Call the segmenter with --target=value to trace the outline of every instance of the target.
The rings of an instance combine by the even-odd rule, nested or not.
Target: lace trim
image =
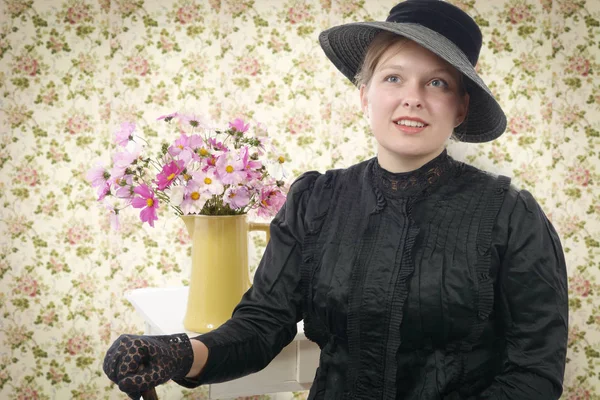
[[[384,196],[389,198],[413,196],[420,194],[425,191],[436,183],[454,167],[454,160],[448,155],[445,149],[441,154],[420,168],[416,170],[404,173],[393,173],[386,170],[381,167],[376,159],[373,165],[373,171],[376,187],[382,192]]]

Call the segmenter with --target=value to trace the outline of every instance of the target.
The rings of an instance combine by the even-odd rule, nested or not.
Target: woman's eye
[[[394,75],[390,75],[392,76],[387,76],[385,79],[385,81],[393,83],[396,83],[400,81],[399,77]]]
[[[441,79],[434,79],[431,81],[431,85],[435,87],[448,87],[448,83]]]

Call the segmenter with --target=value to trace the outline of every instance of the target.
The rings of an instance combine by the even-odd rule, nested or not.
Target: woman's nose
[[[411,97],[409,98],[405,98],[403,102],[403,104],[404,108],[411,109],[421,109],[422,107],[421,100],[415,97]]]
[[[422,102],[422,96],[421,89],[415,84],[409,84],[405,87],[404,96],[402,103],[403,107],[409,109],[420,109],[423,107]]]

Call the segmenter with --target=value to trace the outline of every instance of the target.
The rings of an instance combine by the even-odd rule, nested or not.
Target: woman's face
[[[430,51],[409,40],[390,46],[382,56],[369,83],[360,87],[361,103],[364,111],[368,116],[371,128],[378,143],[378,158],[381,166],[393,172],[403,172],[417,169],[441,153],[453,131],[465,118],[468,107],[469,96],[460,94],[460,73],[452,66]]]

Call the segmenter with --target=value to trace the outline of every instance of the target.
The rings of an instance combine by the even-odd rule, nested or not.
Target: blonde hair
[[[399,51],[402,44],[408,40],[406,38],[387,31],[380,31],[374,38],[369,45],[364,58],[354,80],[357,87],[364,85],[368,86],[372,78],[376,68],[385,52],[392,46],[397,45]]]

